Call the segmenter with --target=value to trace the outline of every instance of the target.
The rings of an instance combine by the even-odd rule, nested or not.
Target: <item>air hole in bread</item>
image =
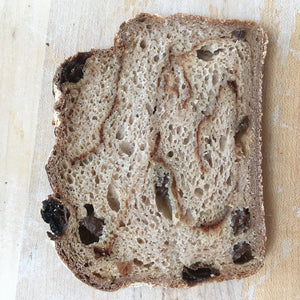
[[[143,239],[139,238],[137,238],[137,242],[140,244],[143,244],[144,243]]]
[[[130,156],[133,154],[135,146],[134,144],[129,142],[124,141],[120,143],[120,150],[127,155]]]
[[[122,140],[124,137],[125,133],[123,128],[121,128],[121,130],[120,128],[116,134],[116,138],[119,140]]]
[[[207,191],[209,189],[210,185],[209,184],[205,184],[204,187],[205,190]]]
[[[159,61],[159,56],[157,55],[155,56],[154,57],[154,61],[157,62]]]
[[[220,80],[219,75],[217,72],[214,72],[212,78],[212,83],[214,87]]]
[[[189,140],[188,136],[187,138],[185,138],[183,139],[183,143],[184,145],[188,144]]]
[[[140,150],[143,151],[145,150],[146,146],[145,144],[141,144],[140,146]]]
[[[74,182],[73,177],[72,179],[72,175],[71,177],[68,173],[66,177],[66,178],[69,184],[73,184]]]
[[[196,188],[194,191],[195,195],[200,198],[201,198],[201,197],[203,194],[203,189],[199,188]]]
[[[204,61],[209,61],[213,60],[214,53],[213,53],[208,50],[198,49],[197,51],[196,49],[196,54],[198,59],[200,59]]]
[[[206,144],[211,145],[212,141],[210,138],[211,137],[205,137],[205,139],[204,140]]]
[[[222,164],[220,167],[220,173],[222,176],[224,168]]]
[[[154,116],[155,112],[156,114],[157,106],[154,106],[152,113]]]
[[[62,167],[65,169],[69,168],[68,167],[67,163],[64,161],[62,163]]]
[[[206,160],[210,167],[212,167],[213,163],[212,162],[211,152],[210,151],[206,151],[203,156],[204,159]]]
[[[172,220],[172,211],[171,200],[169,194],[169,186],[170,180],[169,173],[165,173],[161,172],[156,174],[155,183],[155,197],[157,209],[163,214],[166,219]],[[150,212],[151,214],[151,209]]]
[[[96,277],[100,279],[101,279],[105,278],[100,274],[96,272],[91,273]],[[94,285],[97,285],[96,282]],[[92,285],[93,286],[93,282]]]
[[[140,46],[142,49],[146,48],[146,44],[145,40],[143,40],[140,42]]]
[[[144,263],[136,258],[134,258],[133,263],[138,266],[142,266],[143,264]]]
[[[100,182],[98,175],[96,175],[95,179],[95,183],[97,184],[101,183]]]
[[[134,118],[132,114],[129,118],[129,124],[132,125],[134,121]]]
[[[246,134],[249,127],[249,125],[250,121],[248,116],[244,116],[246,117],[243,117],[241,121],[240,121],[238,126],[236,130],[235,138],[235,142],[237,146],[241,148],[240,150],[242,154],[246,152],[246,150],[243,144],[243,138],[245,134]]]
[[[226,181],[226,184],[230,186],[231,184],[231,172]]]
[[[245,40],[246,35],[246,31],[245,30],[240,28],[241,29],[239,29],[232,31],[232,37],[233,37],[239,40]]]
[[[181,198],[183,197],[183,193],[182,189],[178,189],[178,192]]]
[[[150,205],[150,201],[149,201],[148,197],[147,197],[144,195],[142,195],[141,200],[142,198],[142,202],[146,205]]]
[[[225,148],[227,140],[227,137],[222,135],[221,136],[219,140],[220,146],[220,151],[221,151],[223,152]]]
[[[111,209],[117,212],[121,209],[120,208],[119,196],[113,184],[109,184],[108,188],[107,197],[107,201]]]
[[[173,151],[169,151],[167,155],[169,156],[167,157],[171,157],[169,158],[173,157],[174,153]]]
[[[182,127],[180,126],[178,126],[176,130],[177,134],[181,134],[182,132]]]
[[[153,110],[151,104],[148,102],[146,102],[146,108],[149,115],[152,116],[153,114]]]

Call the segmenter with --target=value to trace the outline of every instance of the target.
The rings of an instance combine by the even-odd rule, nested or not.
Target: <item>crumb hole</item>
[[[67,175],[67,180],[69,184],[73,184],[74,181],[72,177],[68,174]]]
[[[133,261],[134,264],[138,266],[142,266],[143,264],[143,262],[135,258]]]
[[[230,186],[231,184],[231,174],[230,174],[226,181],[226,184]]]
[[[204,157],[204,158],[208,163],[210,167],[212,167],[212,163],[211,152],[209,151],[210,152],[206,152],[203,157]]]
[[[143,40],[140,42],[140,46],[143,50],[146,46],[146,44],[145,40]]]
[[[120,207],[119,196],[113,184],[109,184],[108,189],[107,196],[107,200],[109,205],[111,209],[117,212],[119,211]]]
[[[130,156],[133,154],[135,145],[129,142],[123,141],[124,142],[120,143],[120,150],[127,155]]]
[[[189,140],[189,138],[184,138],[183,143],[184,145],[188,144]]]
[[[203,190],[200,188],[196,188],[194,191],[195,195],[200,198],[203,194]]]
[[[145,205],[149,205],[150,203],[150,202],[148,198],[149,197],[147,197],[143,195],[142,195],[141,199],[142,197],[142,201]]]
[[[118,140],[122,140],[124,138],[125,132],[124,134],[124,129],[119,129],[116,135],[116,137]]]
[[[220,150],[223,152],[224,151],[227,139],[225,135],[224,137],[223,134],[220,138]]]
[[[140,244],[143,244],[144,242],[141,238],[137,238],[137,242]]]
[[[173,151],[169,151],[167,155],[169,156],[167,157],[171,157],[169,158],[173,157],[174,154]]]
[[[221,165],[220,168],[220,174],[223,174],[223,165]]]

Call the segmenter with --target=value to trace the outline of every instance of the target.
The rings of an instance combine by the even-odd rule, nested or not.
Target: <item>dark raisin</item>
[[[199,262],[193,264],[189,267],[184,266],[182,273],[182,277],[184,281],[190,285],[194,285],[194,284],[212,279],[212,278],[220,275],[220,273],[217,269],[207,265],[204,265]]]
[[[241,29],[236,29],[238,30],[234,30],[232,33],[232,37],[234,37],[240,40],[244,40],[246,35],[246,34],[245,30]]]
[[[104,248],[95,247],[93,248],[94,252],[94,255],[96,259],[99,259],[101,257],[105,257],[110,255],[110,251],[109,250]]]
[[[254,258],[252,254],[252,249],[250,244],[246,242],[242,242],[244,243],[239,243],[235,245],[234,244],[232,258],[234,263],[237,264],[243,264],[247,262],[248,262]]]
[[[53,233],[57,236],[61,236],[64,232],[66,227],[69,216],[69,212],[68,211],[60,202],[53,198],[49,198],[49,199],[42,202],[41,216],[46,223],[50,224],[50,228]]]
[[[87,216],[93,215],[94,213],[94,209],[92,204],[85,204],[84,206],[87,212]]]
[[[237,235],[246,232],[250,227],[250,213],[248,208],[242,208],[244,209],[234,211],[232,217],[232,221],[231,225],[233,229],[234,235]]]
[[[74,57],[71,60],[67,61],[62,65],[60,73],[58,75],[58,80],[57,80],[59,84],[63,84],[64,82],[68,82],[77,83],[82,77],[83,79],[83,68],[87,59],[93,54],[90,52],[82,52],[80,53],[79,53]]]
[[[78,228],[81,241],[86,245],[100,241],[99,240],[99,238],[102,234],[104,225],[105,225],[104,219],[98,218],[92,215],[90,215],[86,217],[80,222],[79,230]]]

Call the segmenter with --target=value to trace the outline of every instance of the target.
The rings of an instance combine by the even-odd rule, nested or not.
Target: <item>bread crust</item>
[[[245,270],[241,269],[239,273],[230,272],[230,267],[224,267],[220,275],[211,279],[216,281],[220,281],[232,279],[239,279],[254,274],[262,266],[265,255],[266,230],[265,230],[263,201],[262,168],[261,170],[262,158],[261,150],[262,144],[261,132],[262,106],[262,87],[264,60],[266,55],[268,39],[266,34],[263,30],[260,25],[252,21],[229,20],[215,19],[178,13],[165,18],[156,15],[152,15],[143,13],[128,21],[123,23],[115,37],[114,45],[111,49],[103,50],[92,50],[86,53],[79,53],[65,61],[57,70],[53,80],[53,93],[55,97],[55,109],[59,115],[64,114],[66,107],[66,100],[65,91],[62,91],[63,80],[61,80],[63,71],[67,64],[73,61],[80,60],[82,65],[76,72],[74,82],[80,77],[85,64],[93,55],[106,55],[111,58],[112,53],[119,53],[119,62],[122,61],[123,53],[129,50],[130,44],[126,35],[128,28],[137,26],[141,22],[157,23],[176,22],[183,25],[192,23],[199,26],[204,24],[207,26],[229,27],[234,29],[245,28],[261,32],[262,39],[255,42],[256,48],[255,53],[256,57],[252,58],[257,69],[255,70],[257,77],[253,79],[253,85],[254,97],[256,101],[253,105],[253,115],[252,119],[254,128],[253,147],[250,160],[252,161],[250,168],[250,190],[256,200],[253,210],[257,212],[256,218],[257,222],[256,234],[260,240],[256,246],[255,244],[256,254],[260,259],[254,264],[246,266]],[[154,277],[143,278],[141,275],[131,276],[123,276],[110,280],[88,273],[78,261],[78,255],[72,249],[68,234],[65,234],[55,240],[56,251],[63,261],[74,274],[78,278],[85,283],[98,289],[105,291],[114,291],[128,286],[133,283],[137,282],[176,288],[187,288],[192,285],[182,280],[174,282],[169,277],[162,274],[160,278]],[[63,136],[59,130],[63,118],[56,118],[56,126],[55,133],[57,140],[48,161],[46,168],[50,184],[55,196],[59,199],[61,197],[68,208],[77,217],[77,211],[74,203],[63,197],[63,193],[58,182],[58,178],[59,174],[55,171],[58,157],[66,155],[66,149],[62,146]],[[95,147],[80,157],[73,158],[73,162],[84,159],[91,153],[96,153]],[[99,144],[103,143],[103,138],[100,137]],[[122,67],[122,62],[118,73],[119,75]],[[107,118],[112,113],[111,109]],[[118,101],[116,94],[115,101]]]

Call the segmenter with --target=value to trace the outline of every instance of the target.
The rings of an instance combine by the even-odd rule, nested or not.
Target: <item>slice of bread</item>
[[[248,21],[210,19],[197,16],[177,14],[166,18],[145,14],[141,14],[120,26],[113,48],[106,50],[94,50],[71,57],[59,67],[54,79],[55,109],[55,133],[57,140],[46,167],[53,194],[43,202],[42,217],[50,226],[53,233],[47,233],[55,243],[58,254],[79,279],[99,289],[112,291],[136,282],[141,282],[169,287],[188,287],[207,280],[227,280],[251,275],[262,266],[265,254],[265,227],[262,197],[261,144],[261,108],[263,67],[266,50],[267,38],[262,28],[255,23]]]

